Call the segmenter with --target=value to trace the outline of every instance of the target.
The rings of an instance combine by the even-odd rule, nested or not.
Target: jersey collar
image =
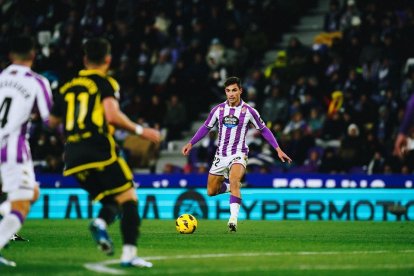
[[[225,105],[231,108],[237,108],[241,107],[244,103],[242,99],[240,99],[240,103],[236,106],[231,106],[229,105],[227,100],[225,101]]]
[[[16,64],[11,64],[4,70],[8,69],[6,70],[11,70],[26,71],[31,71],[31,68],[27,66]]]
[[[82,69],[84,70],[80,70],[79,73],[80,76],[97,75],[102,76],[106,76],[102,71],[94,69]]]

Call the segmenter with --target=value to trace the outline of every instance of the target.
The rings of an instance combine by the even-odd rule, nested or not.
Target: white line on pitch
[[[121,275],[126,273],[123,270],[112,268],[107,267],[107,265],[118,264],[120,263],[120,260],[118,259],[114,260],[110,260],[94,263],[88,263],[84,264],[84,267],[89,270],[102,273],[117,275]]]
[[[262,252],[240,253],[230,253],[210,254],[188,255],[162,256],[152,256],[144,257],[145,260],[156,260],[179,259],[193,259],[210,258],[233,257],[244,257],[267,256],[276,256],[303,255],[301,256],[310,255],[337,255],[341,254],[345,255],[374,254],[401,253],[414,253],[414,250],[402,250],[398,251],[378,250],[374,250],[372,251],[310,251],[288,252]],[[117,275],[125,274],[124,270],[107,267],[107,265],[119,264],[119,259],[114,260],[109,260],[100,262],[84,264],[84,267],[89,270],[102,273]],[[368,267],[359,266],[355,265],[331,266],[316,265],[312,266],[303,265],[298,267],[281,268],[279,269],[306,270],[327,270],[331,269],[338,270],[344,270],[368,268]],[[414,265],[407,266],[387,264],[382,265],[377,263],[376,268],[391,269],[413,268]]]
[[[320,251],[310,251],[288,252],[274,252],[240,253],[227,253],[211,254],[189,255],[162,256],[151,256],[144,258],[147,260],[153,260],[176,259],[190,259],[207,258],[230,257],[243,257],[266,256],[272,256],[295,255],[327,255],[350,254],[350,255],[357,254],[372,254],[395,253],[414,253],[414,250],[391,251],[383,250],[379,250],[375,251],[324,251],[326,252]]]

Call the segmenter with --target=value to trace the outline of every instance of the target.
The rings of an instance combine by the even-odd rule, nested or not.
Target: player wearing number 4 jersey
[[[78,76],[61,86],[57,95],[50,119],[50,127],[56,127],[63,122],[66,139],[64,154],[65,167],[63,175],[74,175],[82,186],[95,201],[100,201],[102,206],[97,218],[90,223],[90,230],[98,248],[108,255],[112,255],[114,251],[112,242],[107,232],[107,226],[113,223],[119,216],[123,241],[121,265],[125,266],[152,267],[151,263],[137,257],[137,243],[140,220],[137,208],[137,197],[132,172],[124,160],[118,155],[116,146],[113,136],[113,125],[127,130],[153,142],[158,143],[161,137],[157,130],[143,127],[134,123],[121,111],[117,100],[119,96],[119,84],[107,74],[111,62],[110,45],[106,39],[95,38],[87,41],[84,46],[84,62],[86,69],[79,72]]]
[[[277,152],[279,159],[283,162],[287,161],[292,162],[291,158],[286,155],[279,146],[274,136],[261,119],[257,111],[249,105],[241,100],[242,89],[240,79],[236,77],[230,77],[224,83],[227,100],[213,108],[205,122],[199,129],[189,143],[182,148],[182,154],[188,155],[193,145],[200,141],[217,123],[218,127],[218,147],[215,155],[214,160],[209,172],[207,187],[207,192],[209,196],[213,196],[230,191],[230,218],[228,222],[228,229],[234,233],[237,229],[237,222],[241,201],[241,191],[240,193],[241,180],[246,172],[248,149],[245,138],[247,133],[249,124],[252,124],[272,146]]]
[[[43,120],[47,120],[52,103],[52,96],[49,81],[31,70],[35,55],[34,42],[29,36],[19,36],[12,39],[10,45],[10,58],[13,63],[0,73],[0,172],[3,192],[7,192],[7,199],[11,205],[11,211],[6,213],[0,223],[0,250],[8,243],[10,238],[21,228],[33,202],[37,199],[39,192],[35,178],[28,139],[28,135],[31,113],[35,110],[39,112]],[[16,264],[0,256],[0,265],[15,266]]]

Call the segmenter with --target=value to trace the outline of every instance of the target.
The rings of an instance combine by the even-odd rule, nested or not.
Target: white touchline
[[[125,274],[124,270],[112,268],[107,267],[107,265],[117,264],[121,263],[120,262],[119,258],[114,260],[109,260],[101,262],[93,263],[88,263],[84,264],[84,267],[89,270],[97,272],[110,274],[119,275]]]
[[[240,253],[230,253],[210,254],[188,255],[162,256],[154,256],[142,257],[146,260],[156,260],[179,259],[193,259],[210,258],[233,257],[243,257],[266,256],[270,256],[309,255],[337,255],[341,254],[346,255],[369,254],[405,253],[414,253],[414,250],[401,250],[397,251],[383,250],[374,250],[372,251],[310,251],[288,252],[262,252]],[[85,268],[92,271],[116,275],[120,275],[125,274],[124,270],[107,267],[107,265],[119,264],[119,259],[114,260],[109,260],[100,262],[83,264]],[[338,270],[344,270],[370,268],[366,266],[350,265],[337,265],[333,266],[317,265],[299,265],[301,266],[284,267],[279,269],[284,270],[288,269],[297,270],[327,270],[331,269]],[[376,268],[391,269],[414,268],[413,264],[406,265],[376,264]]]

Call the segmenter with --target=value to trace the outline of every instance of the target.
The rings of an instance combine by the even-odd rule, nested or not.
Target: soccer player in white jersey
[[[0,73],[0,172],[3,192],[7,193],[11,206],[11,212],[6,214],[0,222],[0,250],[2,250],[12,236],[21,228],[33,202],[37,200],[39,193],[39,189],[35,179],[34,171],[28,139],[28,133],[31,113],[36,109],[40,114],[42,119],[47,120],[52,103],[52,96],[50,86],[47,79],[30,70],[35,57],[34,40],[27,36],[17,36],[11,40],[9,57],[12,63]],[[0,255],[0,265],[16,266],[15,262],[6,259]]]
[[[231,232],[237,231],[237,222],[241,201],[241,191],[240,193],[241,180],[245,173],[248,157],[248,148],[246,144],[246,135],[250,122],[255,127],[277,152],[279,159],[283,162],[287,161],[291,163],[291,158],[285,154],[279,146],[274,136],[264,123],[259,114],[255,109],[241,99],[242,90],[241,81],[238,77],[230,77],[224,83],[227,100],[213,108],[204,124],[200,127],[190,142],[185,145],[182,149],[183,155],[188,155],[193,146],[199,141],[217,124],[218,126],[218,146],[208,177],[207,190],[208,196],[213,196],[230,191],[230,218],[228,222],[228,227]]]

